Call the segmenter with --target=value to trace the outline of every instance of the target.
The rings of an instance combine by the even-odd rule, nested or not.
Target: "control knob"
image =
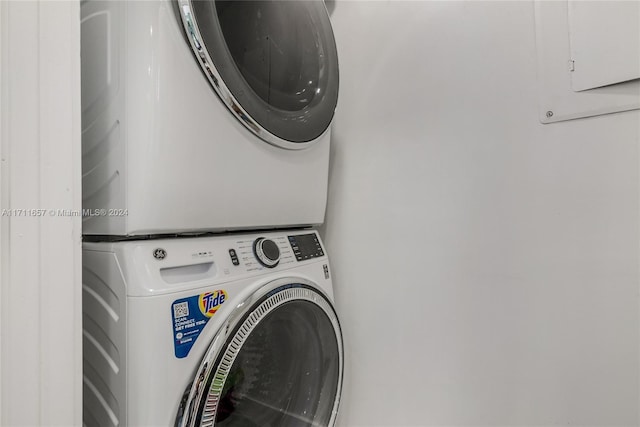
[[[278,247],[276,243],[272,240],[264,238],[259,238],[254,241],[253,247],[254,253],[259,262],[264,266],[268,268],[274,268],[279,262],[280,256],[280,252]]]

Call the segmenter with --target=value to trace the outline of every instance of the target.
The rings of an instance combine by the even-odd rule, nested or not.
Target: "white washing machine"
[[[82,141],[84,234],[130,236],[153,234],[306,226],[323,223],[325,211],[331,123],[338,97],[338,67],[336,47],[328,14],[323,1],[219,1],[211,0],[117,1],[82,1]]]
[[[280,427],[333,426],[336,419],[343,377],[343,346],[340,325],[334,308],[329,263],[318,234],[313,229],[272,233],[84,244],[83,299],[84,425],[89,426],[207,426]]]

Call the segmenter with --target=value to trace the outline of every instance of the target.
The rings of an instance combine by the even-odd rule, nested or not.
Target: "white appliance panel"
[[[329,129],[305,148],[292,150],[270,145],[250,132],[232,115],[214,92],[195,59],[171,2],[136,2],[88,2],[83,5],[83,85],[83,192],[83,233],[93,235],[138,235],[267,228],[319,224],[323,222],[326,202],[330,133]]]

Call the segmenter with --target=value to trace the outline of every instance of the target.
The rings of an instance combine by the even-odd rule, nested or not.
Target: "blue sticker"
[[[217,311],[223,303],[227,300],[228,296],[227,292],[223,290],[217,290],[173,301],[172,307],[173,328],[174,342],[174,353],[177,358],[185,358],[209,320]]]

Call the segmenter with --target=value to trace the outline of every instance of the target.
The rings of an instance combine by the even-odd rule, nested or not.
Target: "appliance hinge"
[[[569,60],[568,63],[568,67],[571,72],[575,71],[575,61],[573,60]]]

